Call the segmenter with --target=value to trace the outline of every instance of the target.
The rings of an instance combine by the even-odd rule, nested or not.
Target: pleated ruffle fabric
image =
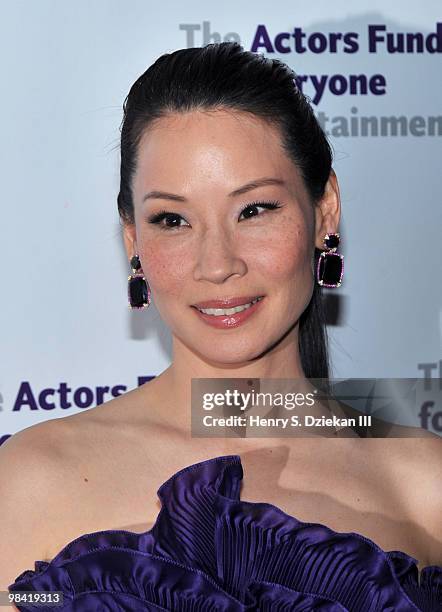
[[[139,534],[122,530],[109,530],[85,534],[68,543],[51,562],[35,561],[35,570],[25,570],[8,588],[11,593],[18,591],[62,591],[64,606],[38,606],[27,603],[15,604],[19,611],[41,611],[45,609],[82,612],[126,612],[167,610],[177,612],[336,612],[340,611],[359,612],[442,612],[442,566],[427,566],[421,572],[419,579],[416,559],[401,551],[384,551],[370,539],[353,532],[335,532],[323,524],[302,522],[269,503],[240,501],[240,488],[243,472],[240,455],[227,455],[212,458],[183,468],[160,486],[157,493],[162,506],[154,525],[149,531]]]

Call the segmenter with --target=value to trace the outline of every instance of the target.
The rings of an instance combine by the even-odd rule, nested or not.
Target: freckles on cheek
[[[261,268],[269,271],[273,277],[283,278],[293,278],[293,276],[304,272],[304,270],[310,271],[310,251],[308,247],[308,240],[304,230],[300,228],[292,229],[291,227],[290,232],[281,232],[265,246],[260,249],[259,264]]]
[[[169,249],[162,248],[152,245],[143,248],[143,260],[145,264],[144,272],[154,291],[161,293],[172,295],[180,295],[183,286],[186,282],[188,275],[186,268],[186,259],[182,255],[176,254]]]

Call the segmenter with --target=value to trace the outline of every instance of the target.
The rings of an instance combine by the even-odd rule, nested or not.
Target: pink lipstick
[[[198,316],[206,323],[218,329],[228,329],[237,327],[249,319],[259,308],[264,296],[248,296],[244,297],[229,298],[218,300],[212,300],[201,302],[192,306]],[[233,312],[217,312],[217,310],[229,310],[240,307],[245,306],[243,309]],[[203,309],[209,312],[203,312],[199,309]]]

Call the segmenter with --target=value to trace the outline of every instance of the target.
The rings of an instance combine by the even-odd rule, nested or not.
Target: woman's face
[[[209,112],[195,111],[163,118],[145,132],[140,142],[137,166],[132,185],[136,227],[127,226],[126,243],[129,257],[137,252],[155,304],[172,334],[191,350],[206,359],[219,364],[238,364],[254,359],[278,342],[293,327],[310,301],[314,283],[313,269],[315,214],[297,168],[282,149],[279,132],[260,119],[244,113],[218,110]],[[192,306],[203,301],[244,296],[265,296],[252,316],[235,328],[217,329],[206,323]],[[248,184],[264,178],[277,179],[281,184],[266,184],[235,195],[230,194]],[[278,202],[280,207],[272,210],[256,206],[241,214],[243,208],[255,202]],[[164,210],[171,214],[158,223],[152,223],[153,218]],[[144,197],[149,193],[162,191],[173,195]]]

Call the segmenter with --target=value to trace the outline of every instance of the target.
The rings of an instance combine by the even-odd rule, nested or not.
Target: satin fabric
[[[65,599],[62,607],[15,604],[18,610],[29,611],[49,609],[84,612],[125,612],[168,610],[180,612],[305,612],[309,611],[334,612],[344,611],[359,612],[442,612],[442,566],[426,566],[418,577],[417,559],[401,551],[384,551],[373,541],[355,532],[336,532],[323,524],[302,522],[270,503],[240,501],[240,488],[243,472],[240,455],[227,455],[212,458],[183,468],[160,486],[157,493],[162,506],[154,525],[149,531],[139,534],[122,530],[109,530],[85,534],[68,543],[51,562],[35,561],[35,569],[23,571],[9,587],[9,591],[61,591]]]

